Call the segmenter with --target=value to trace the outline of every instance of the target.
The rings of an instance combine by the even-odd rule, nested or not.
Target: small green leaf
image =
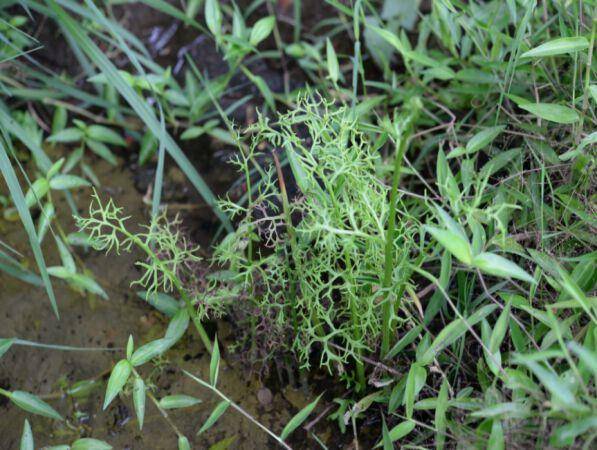
[[[190,318],[187,308],[182,308],[177,312],[171,320],[166,331],[164,338],[171,341],[171,346],[178,342],[184,334],[188,327]]]
[[[27,192],[25,196],[25,202],[28,208],[33,207],[37,202],[42,200],[49,190],[50,186],[46,178],[40,178],[35,180]]]
[[[97,155],[105,160],[112,165],[116,166],[118,164],[118,160],[114,154],[104,143],[97,141],[92,140],[88,140],[86,143],[90,150]]]
[[[584,37],[567,37],[565,38],[559,38],[544,43],[522,54],[520,58],[533,58],[566,54],[570,54],[589,48],[589,41]]]
[[[337,56],[332,43],[329,37],[326,42],[326,47],[327,65],[329,77],[333,83],[337,83],[339,76],[339,65]]]
[[[281,439],[284,440],[297,428],[304,422],[314,409],[318,402],[321,397],[321,394],[312,402],[307,405],[292,418],[286,425],[280,435]]]
[[[250,37],[249,41],[251,45],[256,46],[268,37],[272,31],[274,27],[275,23],[275,16],[269,16],[260,19],[256,22],[251,31]]]
[[[118,133],[111,129],[107,127],[99,125],[92,125],[87,128],[86,133],[88,138],[92,140],[114,145],[121,146],[126,146],[126,141]]]
[[[438,334],[430,346],[421,356],[418,362],[424,365],[430,364],[440,351],[449,346],[468,331],[469,327],[473,327],[477,323],[492,312],[498,307],[494,304],[490,304],[482,307],[467,318],[460,318],[456,319],[442,329]]]
[[[22,409],[31,413],[58,420],[63,420],[62,416],[50,406],[42,400],[33,394],[22,391],[14,391],[8,394],[10,400]]]
[[[191,448],[188,439],[184,436],[179,436],[178,441],[178,450],[191,450]]]
[[[473,136],[466,145],[466,154],[471,154],[476,152],[488,146],[498,136],[502,133],[506,126],[496,126],[494,127],[486,128]],[[452,156],[449,154],[448,158]]]
[[[489,274],[500,277],[508,277],[526,281],[532,284],[536,283],[533,277],[514,263],[503,257],[492,253],[484,252],[474,257],[472,264],[476,267]]]
[[[46,141],[53,143],[58,142],[62,143],[79,142],[84,137],[84,133],[81,129],[72,127],[73,128],[67,128],[62,130],[55,134],[52,134]]]
[[[393,427],[389,432],[389,436],[392,442],[394,442],[409,434],[415,427],[415,423],[411,420],[406,420]]]
[[[496,419],[492,421],[492,427],[489,439],[487,444],[487,449],[492,450],[504,450],[505,447],[503,431],[501,421]]]
[[[451,231],[431,226],[425,226],[424,229],[434,237],[441,245],[458,259],[465,264],[470,265],[473,260],[471,247],[469,242],[462,237],[462,236]]]
[[[160,355],[170,348],[171,340],[162,338],[150,342],[138,348],[133,354],[131,358],[131,363],[134,367],[141,365],[154,358]]]
[[[217,383],[219,370],[220,358],[220,354],[218,340],[216,335],[214,342],[213,349],[210,362],[210,384],[215,387]]]
[[[109,378],[106,390],[105,399],[103,405],[103,409],[104,411],[122,389],[128,380],[132,370],[131,363],[127,360],[120,360],[114,367]]]
[[[50,179],[49,185],[51,189],[56,190],[67,190],[87,186],[91,186],[91,183],[84,179],[74,175],[64,174],[59,174]]]
[[[145,384],[142,378],[136,377],[134,381],[133,392],[133,401],[135,412],[139,425],[139,429],[141,430],[143,426],[145,411],[146,394],[145,391]]]
[[[219,39],[221,33],[222,23],[222,16],[218,0],[206,0],[204,7],[204,14],[207,26],[211,33],[218,39]]]
[[[56,162],[54,163],[46,173],[46,177],[47,179],[51,179],[54,175],[58,173],[62,167],[65,161],[65,158],[61,158]]]
[[[197,433],[198,435],[201,434],[213,426],[220,417],[226,411],[230,404],[230,401],[224,400],[219,403],[214,409],[206,421]]]
[[[419,393],[424,386],[427,374],[425,368],[419,364],[415,363],[411,365],[408,375],[405,388],[404,401],[406,413],[406,418],[411,419],[412,417],[414,403]]]
[[[1,338],[0,341],[0,358],[10,349],[13,344],[15,340],[14,338]]]
[[[134,340],[132,335],[129,335],[129,337],[127,343],[126,352],[126,356],[129,361],[132,356],[132,353],[134,349]]]
[[[71,450],[110,450],[114,447],[103,441],[97,439],[91,438],[82,438],[75,441],[71,446]]]
[[[574,110],[568,107],[556,104],[546,103],[526,103],[522,104],[519,104],[519,107],[543,119],[557,123],[564,124],[569,124],[577,122],[580,118],[579,114]]]
[[[29,423],[27,419],[25,419],[20,444],[20,450],[35,450],[34,443],[33,434]]]
[[[172,409],[183,408],[193,406],[200,403],[202,401],[199,399],[191,396],[180,394],[163,397],[159,402],[160,406],[164,409]]]

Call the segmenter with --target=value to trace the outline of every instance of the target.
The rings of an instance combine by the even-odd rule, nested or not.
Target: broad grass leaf
[[[521,362],[527,366],[537,377],[552,396],[552,399],[556,401],[561,407],[578,409],[579,406],[576,398],[574,394],[563,380],[553,372],[545,368],[543,365],[528,358],[524,358]]]
[[[256,46],[268,37],[272,31],[274,27],[275,23],[275,16],[268,16],[262,18],[257,21],[251,30],[249,41],[251,45]]]
[[[150,342],[138,348],[133,354],[130,361],[132,365],[136,367],[143,364],[156,357],[160,355],[170,348],[172,342],[168,339],[162,338]]]
[[[383,450],[393,450],[393,446],[389,433],[388,429],[386,424],[385,417],[382,417],[382,438],[381,445],[383,446]],[[379,443],[376,447],[380,447]]]
[[[462,236],[451,231],[431,226],[425,226],[424,229],[436,239],[441,245],[458,259],[465,264],[470,265],[473,260],[471,247],[469,241],[462,238]]]
[[[50,179],[49,184],[50,188],[54,190],[65,190],[77,188],[82,187],[91,186],[90,182],[80,177],[74,175],[64,174],[59,174]]]
[[[139,426],[140,431],[143,427],[145,412],[146,397],[145,388],[145,384],[142,378],[136,377],[134,382],[133,391],[133,403]]]
[[[506,127],[502,125],[488,128],[483,130],[476,134],[467,142],[466,147],[466,154],[471,154],[476,152],[486,147],[502,133],[505,128]]]
[[[98,141],[92,140],[88,140],[86,143],[87,147],[94,153],[105,160],[112,165],[115,166],[118,164],[118,160],[112,151],[103,143]]]
[[[312,402],[307,405],[292,418],[286,425],[280,435],[280,439],[284,440],[297,428],[304,422],[314,409],[318,402],[321,397],[321,394]]]
[[[214,343],[210,361],[210,372],[209,374],[210,384],[215,387],[217,383],[218,379],[220,359],[220,353],[217,335],[214,340]]]
[[[415,428],[415,422],[411,420],[406,420],[393,427],[389,432],[390,441],[395,442],[407,435]]]
[[[418,362],[424,365],[431,363],[438,353],[453,343],[468,331],[469,327],[473,327],[477,323],[485,317],[493,312],[498,306],[491,304],[482,307],[465,319],[458,318],[453,321],[442,329],[428,349],[421,356]]]
[[[545,120],[561,124],[571,124],[580,120],[579,114],[573,109],[562,105],[549,103],[526,103],[517,105],[521,108]]]
[[[147,291],[138,291],[137,295],[159,311],[170,317],[172,317],[179,311],[180,307],[178,302],[173,298],[167,294],[161,293],[151,293]]]
[[[519,402],[505,402],[493,404],[482,409],[471,413],[471,417],[486,418],[520,418],[527,417],[530,413],[528,406]]]
[[[81,141],[84,136],[84,132],[79,128],[71,127],[72,128],[67,128],[60,131],[59,132],[48,137],[47,141],[51,143],[68,143],[77,142]]]
[[[164,338],[171,341],[171,346],[180,340],[186,331],[188,327],[190,319],[188,311],[185,307],[178,310],[178,311],[171,320],[166,331]]]
[[[448,409],[448,383],[446,379],[443,379],[437,399],[437,404],[435,408],[435,414],[434,418],[435,420],[436,438],[435,438],[437,450],[442,450],[445,443],[447,424],[446,413]]]
[[[333,83],[337,83],[339,76],[339,65],[337,56],[332,43],[329,37],[326,42],[326,55],[328,74],[329,78],[331,79]]]
[[[549,442],[550,446],[558,448],[565,447],[569,447],[573,446],[576,439],[581,435],[588,431],[597,429],[597,414],[589,417],[576,419],[571,422],[556,428],[551,434]]]
[[[160,406],[164,409],[173,409],[189,407],[201,403],[200,399],[190,396],[181,394],[177,394],[164,397],[159,401]]]
[[[33,434],[28,420],[25,419],[23,427],[23,431],[21,436],[20,445],[20,450],[35,450]]]
[[[103,407],[104,411],[122,389],[128,380],[132,370],[131,363],[127,360],[120,360],[113,368],[109,379],[107,385]]]
[[[1,338],[0,341],[0,358],[10,349],[15,341],[15,339],[13,338]]]
[[[422,325],[417,325],[410,330],[401,338],[398,341],[387,354],[384,359],[389,360],[393,359],[397,355],[407,346],[413,342],[420,334],[423,327]]]
[[[419,393],[425,384],[427,373],[424,367],[419,364],[415,363],[411,365],[407,378],[405,388],[404,401],[407,418],[412,418],[414,403]]]
[[[593,350],[581,345],[574,341],[572,341],[567,344],[568,348],[579,357],[579,360],[587,367],[591,370],[595,379],[597,379],[597,353]]]
[[[22,409],[28,412],[57,420],[63,420],[62,416],[48,404],[35,395],[24,391],[12,391],[9,395],[10,400]]]
[[[491,275],[499,277],[508,277],[526,281],[532,284],[536,283],[533,277],[514,263],[507,259],[499,255],[487,252],[483,252],[474,257],[472,264],[484,272]]]
[[[115,131],[107,127],[100,125],[90,125],[86,130],[86,134],[90,139],[108,144],[120,146],[126,146],[126,141]]]
[[[520,58],[533,58],[551,56],[574,53],[589,48],[589,41],[584,37],[566,37],[551,40],[523,53]]]
[[[208,418],[197,433],[199,435],[211,428],[221,416],[227,410],[231,403],[227,400],[223,400],[214,409]]]
[[[218,40],[221,34],[222,22],[222,15],[219,4],[219,0],[205,0],[204,11],[205,20],[209,30]]]
[[[113,447],[104,441],[93,438],[81,438],[74,442],[71,446],[71,450],[111,450]]]
[[[25,196],[25,202],[28,208],[30,208],[36,204],[37,202],[42,200],[49,190],[50,186],[46,178],[39,178],[33,182],[31,186],[28,190]]]
[[[487,445],[487,450],[504,450],[505,446],[503,430],[502,425],[500,420],[492,420],[492,426],[491,431]]]
[[[106,300],[108,299],[108,295],[104,290],[94,279],[87,275],[79,273],[75,273],[70,275],[68,279],[72,283],[76,286],[85,290],[89,292],[97,295]]]
[[[190,444],[188,440],[185,436],[179,436],[178,441],[178,450],[191,450],[191,448]]]

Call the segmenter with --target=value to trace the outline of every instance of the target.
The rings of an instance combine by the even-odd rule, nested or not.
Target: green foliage
[[[76,78],[46,73],[28,58],[38,45],[28,18],[0,7],[0,87],[7,97],[0,105],[0,170],[9,190],[0,196],[4,219],[22,219],[40,276],[1,240],[0,270],[33,285],[44,286],[57,313],[50,275],[82,293],[107,298],[107,294],[72,251],[77,244],[112,253],[140,251],[139,297],[170,318],[163,336],[134,347],[132,339],[108,379],[104,407],[130,392],[140,429],[143,425],[146,398],[162,411],[196,405],[199,399],[179,394],[154,397],[154,386],[138,372],[182,340],[191,322],[211,355],[208,381],[184,372],[220,400],[198,432],[218,426],[218,419],[232,407],[287,449],[286,439],[324,402],[336,401],[331,417],[342,432],[366,439],[358,430],[364,419],[378,434],[360,446],[467,447],[590,447],[596,436],[597,321],[595,231],[595,2],[475,1],[385,1],[325,2],[326,20],[306,30],[304,4],[295,0],[291,42],[275,10],[255,2],[247,8],[216,0],[186,1],[184,10],[160,0],[142,2],[207,37],[223,57],[221,77],[211,77],[188,58],[189,70],[180,73],[153,61],[143,43],[90,0],[83,2],[26,0],[22,5],[57,23],[82,65]],[[341,398],[318,397],[295,415],[281,431],[272,432],[224,394],[221,361],[235,351],[245,352],[253,365],[281,366],[290,373],[323,367],[348,387]],[[97,157],[117,166],[114,146],[139,150],[139,164],[157,164],[149,226],[131,226],[120,207],[93,194],[87,216],[76,218],[79,234],[65,233],[59,221],[62,195],[73,209],[72,196],[100,183],[94,169]],[[203,257],[180,229],[180,220],[159,212],[166,151],[173,158],[223,224],[227,234],[215,244],[212,256]],[[218,201],[175,141],[177,134],[183,141],[205,136],[238,149],[232,160],[240,176],[225,198]],[[235,346],[225,349],[208,337],[200,321],[229,318],[238,323]],[[53,408],[32,393],[0,390],[1,394],[29,413],[61,419]],[[260,108],[256,123],[238,127],[229,118],[236,110]],[[47,267],[41,249],[51,235],[60,256],[60,264]],[[71,444],[73,449],[111,448],[106,443],[85,437]],[[282,67],[282,86],[276,86],[260,66]],[[96,382],[70,386],[66,395],[86,395]],[[33,448],[32,428],[25,421],[21,448]],[[24,342],[15,338],[0,339],[0,355]],[[247,95],[235,94],[239,77],[254,87]],[[126,56],[127,63],[117,68],[105,49]],[[191,448],[188,439],[174,426],[180,450]],[[297,74],[306,87],[292,92],[289,80]],[[205,280],[199,264],[211,267]]]

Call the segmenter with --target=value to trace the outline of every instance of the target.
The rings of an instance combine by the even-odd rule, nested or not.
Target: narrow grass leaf
[[[23,431],[21,436],[20,445],[20,450],[35,450],[33,434],[28,420],[25,419],[23,427]]]
[[[139,426],[140,431],[143,427],[145,412],[146,397],[145,388],[145,384],[142,378],[136,377],[134,382],[133,391],[133,403]]]
[[[48,0],[50,5],[58,20],[82,49],[98,67],[118,92],[123,96],[139,117],[147,126],[155,136],[160,136],[160,125],[152,109],[126,81],[113,64],[73,19],[59,6],[55,0]],[[222,222],[228,231],[232,231],[232,226],[229,219],[217,206],[215,197],[209,188],[180,148],[168,133],[163,133],[164,144],[172,157],[209,206]],[[183,20],[187,20],[185,16],[181,13]],[[210,1],[216,4],[215,0]]]
[[[574,110],[568,107],[557,104],[547,103],[527,103],[523,104],[518,104],[519,107],[545,120],[561,124],[571,124],[580,120],[579,114]]]
[[[268,16],[258,20],[252,28],[250,36],[249,41],[251,45],[256,46],[268,37],[272,31],[274,27],[275,23],[275,16]]]
[[[211,355],[210,366],[210,384],[215,387],[217,383],[219,370],[220,358],[220,354],[218,340],[216,335],[214,341],[213,350]]]
[[[48,404],[35,395],[24,391],[12,391],[9,395],[10,400],[22,409],[28,412],[57,420],[63,420],[62,416]]]
[[[163,397],[159,402],[159,405],[164,409],[173,409],[189,407],[201,403],[200,399],[191,396],[180,394]]]
[[[521,56],[521,58],[534,58],[559,55],[564,54],[570,54],[589,48],[589,41],[584,37],[567,37],[565,38],[559,38],[544,43],[528,51],[524,52]]]
[[[471,247],[469,241],[462,238],[462,236],[451,231],[431,226],[425,226],[424,229],[436,239],[442,246],[463,263],[469,265],[471,264],[473,260]]]
[[[533,277],[514,263],[507,259],[499,255],[487,252],[484,252],[474,257],[472,264],[484,272],[499,277],[508,277],[526,281],[532,284],[536,283]]]
[[[0,170],[5,180],[18,212],[28,237],[38,268],[55,315],[59,318],[59,314],[54,293],[46,266],[44,258],[30,213],[29,209],[26,205],[25,199],[5,149],[4,145],[0,141]]]
[[[206,431],[214,425],[221,416],[228,408],[230,404],[229,400],[224,400],[219,403],[214,409],[208,418],[197,433],[199,435]]]
[[[93,438],[82,438],[75,441],[71,446],[71,450],[111,450],[113,447],[104,441]]]
[[[326,42],[326,51],[327,63],[328,75],[334,84],[338,82],[339,76],[339,65],[337,56],[332,43],[329,37]]]
[[[109,379],[107,385],[105,397],[103,405],[103,409],[104,411],[122,389],[128,380],[132,370],[131,363],[127,360],[121,360],[113,368]]]
[[[321,396],[320,394],[314,401],[310,403],[306,406],[293,417],[286,425],[280,435],[280,439],[284,440],[298,427],[303,423],[315,408]]]

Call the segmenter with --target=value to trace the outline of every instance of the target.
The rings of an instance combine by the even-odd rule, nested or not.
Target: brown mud
[[[75,292],[59,281],[54,280],[60,315],[60,321],[53,314],[45,291],[0,273],[0,302],[3,312],[0,318],[0,337],[14,337],[42,343],[92,348],[114,348],[114,351],[58,351],[14,345],[0,360],[0,387],[9,390],[25,390],[39,395],[45,399],[67,419],[64,423],[26,414],[5,399],[0,400],[0,449],[18,449],[23,420],[29,417],[38,447],[68,443],[84,435],[106,440],[116,449],[168,449],[176,447],[176,436],[149,399],[143,431],[139,431],[130,396],[122,396],[112,403],[105,412],[101,410],[107,372],[124,353],[123,348],[130,334],[134,336],[138,346],[162,335],[166,324],[165,318],[135,295],[135,289],[128,286],[138,275],[134,266],[135,254],[107,255],[77,250],[79,256],[110,296],[108,301]],[[153,370],[142,368],[142,374],[154,384],[156,397],[174,394],[192,395],[203,400],[199,405],[170,412],[171,418],[196,448],[207,448],[223,440],[230,444],[219,448],[252,449],[278,447],[267,435],[236,412],[229,409],[206,434],[195,436],[219,399],[182,373],[184,369],[206,380],[209,370],[209,357],[196,334],[190,328],[186,337],[173,348]],[[271,391],[232,358],[222,365],[219,384],[223,392],[270,429],[279,432],[294,413],[308,402],[310,397],[301,390]],[[105,198],[109,196],[131,216],[130,224],[141,224],[147,221],[148,209],[133,184],[133,174],[126,168],[114,168],[98,160],[94,166],[102,184],[99,194]],[[0,221],[3,239],[25,255],[30,254],[26,237],[19,223]],[[97,387],[84,398],[73,399],[62,393],[76,381],[98,379]],[[59,264],[58,256],[49,234],[43,243],[48,265]],[[229,324],[222,322],[216,325],[224,346],[233,343]],[[90,190],[82,190],[74,196],[83,214],[89,199]],[[71,219],[62,216],[61,221],[66,232],[73,231]],[[64,200],[58,200],[57,210],[68,211]]]

